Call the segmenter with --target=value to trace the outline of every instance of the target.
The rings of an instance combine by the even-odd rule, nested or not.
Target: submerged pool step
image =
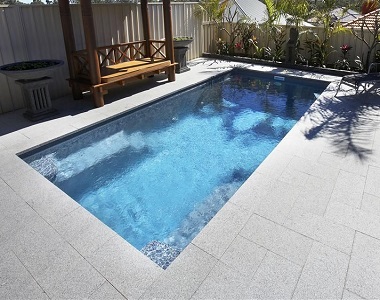
[[[165,269],[173,262],[176,257],[180,254],[181,250],[159,241],[154,240],[154,241],[149,242],[142,250],[141,248],[141,252],[162,268]]]

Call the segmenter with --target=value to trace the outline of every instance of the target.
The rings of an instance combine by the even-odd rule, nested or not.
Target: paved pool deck
[[[177,81],[170,83],[154,79],[125,88],[110,91],[104,107],[94,109],[89,98],[75,102],[70,96],[55,100],[53,105],[60,110],[60,115],[47,121],[33,123],[23,119],[21,110],[0,116],[0,299],[380,299],[380,99],[378,86],[372,86],[365,92],[357,94],[348,89],[334,97],[337,78],[291,70],[204,59],[191,61],[191,71],[177,75]],[[16,154],[120,113],[151,100],[223,72],[236,65],[262,71],[316,78],[332,82],[304,116],[229,201],[173,263],[164,271],[20,159]]]

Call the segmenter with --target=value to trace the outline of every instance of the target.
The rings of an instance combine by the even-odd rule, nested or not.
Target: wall
[[[41,59],[60,59],[65,61],[65,65],[54,73],[54,81],[48,86],[52,99],[71,93],[66,79],[69,78],[60,19],[59,9],[57,5],[26,5],[24,6],[13,6],[0,8],[0,65],[26,60]],[[140,7],[135,4],[125,3],[118,4],[93,4],[93,11],[97,45],[100,46],[123,42],[136,41],[142,39],[142,31]],[[184,3],[174,2],[172,8],[173,36],[193,36],[194,40],[188,52],[188,59],[199,57],[203,51],[202,25],[200,20],[196,19],[193,13],[194,3]],[[20,87],[4,75],[0,73],[0,114],[24,107],[23,97]],[[149,7],[151,30],[151,35],[155,40],[164,38],[162,6],[160,3],[150,3]],[[80,5],[71,5],[72,17],[77,50],[84,49],[84,39],[80,9]]]

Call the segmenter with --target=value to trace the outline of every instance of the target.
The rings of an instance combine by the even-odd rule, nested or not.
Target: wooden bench
[[[175,81],[175,69],[176,63],[167,57],[164,51],[165,47],[165,41],[161,40],[150,40],[148,46],[146,40],[99,47],[96,49],[99,60],[99,68],[100,78],[96,78],[96,83],[90,81],[90,70],[88,58],[86,50],[82,50],[72,53],[73,69],[74,76],[69,79],[70,84],[76,92],[74,96],[75,99],[81,99],[83,91],[90,91],[93,95],[95,106],[99,107],[104,105],[103,95],[107,93],[108,89],[118,85],[122,86],[135,79],[142,79],[155,74],[166,73],[168,77],[168,81]],[[144,54],[147,47],[150,50],[148,55]]]
[[[137,77],[148,73],[160,71],[167,71],[167,69],[174,66],[176,64],[171,64],[170,60],[160,59],[156,59],[152,60],[148,58],[143,59],[130,61],[104,67],[101,68],[101,83],[110,83],[115,82],[134,77]]]
[[[93,85],[87,76],[79,76],[74,79],[69,79],[70,84],[77,84],[84,90],[88,90],[92,93],[98,91],[103,95],[108,94],[108,89],[117,86],[123,86],[128,82],[130,82],[134,79],[143,79],[151,75],[162,73],[168,74],[168,81],[175,81],[175,67],[177,63],[171,63],[171,61],[166,59],[157,59],[143,58],[145,59],[134,60],[107,66],[101,68],[101,83]],[[99,104],[95,103],[95,106],[103,106],[104,102]]]

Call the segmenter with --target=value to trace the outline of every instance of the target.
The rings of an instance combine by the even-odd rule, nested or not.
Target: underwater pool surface
[[[199,86],[163,99],[60,141],[22,155],[24,160],[135,247],[165,269],[191,241],[228,200],[276,146],[325,88],[327,84],[303,82],[282,78],[275,80],[245,71],[233,71]]]

